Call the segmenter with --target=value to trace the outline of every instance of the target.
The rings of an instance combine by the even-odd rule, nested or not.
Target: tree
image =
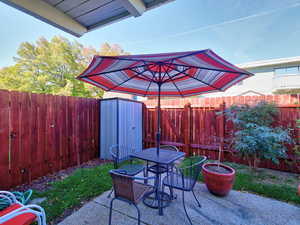
[[[36,93],[45,93],[72,96],[91,97],[101,97],[103,94],[103,90],[75,79],[89,64],[93,56],[97,54],[106,55],[115,55],[126,54],[119,46],[106,43],[103,44],[98,53],[96,49],[89,47],[85,47],[81,44],[75,41],[71,42],[65,38],[56,36],[49,41],[42,37],[34,44],[27,42],[22,43],[19,47],[15,58],[16,64],[12,66],[7,67],[0,70],[0,88],[5,89],[31,92]]]
[[[300,89],[298,88],[295,88],[291,89],[280,89],[273,92],[273,94],[279,95],[282,94],[298,94],[300,93]]]

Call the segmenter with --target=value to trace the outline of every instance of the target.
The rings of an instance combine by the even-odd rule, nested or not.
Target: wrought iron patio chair
[[[114,165],[114,169],[120,169],[125,170],[127,175],[134,176],[143,171],[144,172],[144,176],[146,175],[145,166],[146,165],[133,163],[133,161],[131,157],[131,154],[134,153],[134,150],[135,149],[117,145],[114,145],[110,147],[109,151],[112,157]],[[110,193],[109,192],[108,198],[110,197],[113,191],[113,187]],[[129,164],[126,164],[122,165],[125,161],[129,161]]]
[[[191,220],[186,210],[184,194],[186,193],[184,192],[192,192],[195,199],[199,207],[201,207],[201,206],[193,190],[198,178],[202,168],[202,166],[207,159],[205,156],[201,156],[196,157],[192,157],[188,160],[190,161],[187,166],[181,167],[175,167],[175,171],[169,172],[167,176],[163,179],[163,191],[166,186],[170,188],[176,189],[182,191],[182,200],[185,213],[190,223],[191,224],[192,224]]]
[[[115,197],[111,200],[110,206],[109,221],[109,225],[111,225],[112,217],[112,213],[113,203],[116,199],[129,203],[130,205],[134,205],[137,210],[138,216],[138,225],[140,225],[140,211],[137,205],[143,198],[146,193],[153,190],[154,186],[135,181],[139,180],[143,181],[151,179],[155,179],[155,177],[140,177],[127,175],[125,170],[116,169],[110,171],[110,176],[111,174],[113,184],[114,192]]]
[[[15,195],[13,193],[5,191],[0,191],[0,199],[1,199],[8,202],[8,207],[0,211],[0,224],[3,225],[27,225],[31,224],[36,221],[39,225],[46,225],[46,216],[44,210],[40,206],[36,205],[24,205],[17,200]]]

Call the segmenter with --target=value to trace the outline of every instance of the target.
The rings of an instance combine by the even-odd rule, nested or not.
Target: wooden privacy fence
[[[222,111],[228,106],[224,102],[218,105],[215,102],[221,103],[222,98],[214,98],[212,105],[211,99],[207,98],[204,103],[203,99],[197,103],[196,99],[190,99],[193,104],[187,103],[187,99],[184,100],[185,106],[181,107],[180,100],[166,100],[162,101],[162,122],[161,126],[162,132],[162,143],[174,145],[178,147],[189,155],[195,154],[208,156],[211,159],[217,159],[219,145],[225,146],[224,154],[222,156],[222,160],[224,160],[241,163],[247,163],[239,157],[233,149],[226,148],[226,143],[221,142],[222,138],[229,139],[232,132],[233,127],[231,123],[227,122],[223,114],[216,113]],[[283,127],[292,129],[291,134],[297,143],[299,139],[299,130],[296,126],[296,119],[300,118],[300,107],[299,103],[295,104],[291,104],[291,96],[274,96],[282,102],[279,107],[280,113],[277,119],[276,123]],[[156,108],[153,108],[154,104],[153,100],[144,102],[149,107],[144,109],[144,143],[145,147],[149,147],[155,145],[155,137],[157,126]],[[262,161],[259,166],[262,167],[286,171],[299,172],[300,167],[296,165],[295,161],[297,156],[294,153],[293,146],[289,146],[288,155],[288,159],[281,160],[279,165],[274,164],[270,161],[266,160]],[[256,101],[263,100],[273,101],[274,97],[262,98],[265,96],[260,96],[261,98],[256,97]],[[235,103],[245,103],[245,99],[252,96],[238,96],[241,102],[235,101]]]
[[[95,99],[35,94],[18,92],[0,91],[0,189],[13,187],[20,184],[26,183],[41,176],[61,170],[81,163],[97,157],[99,150],[99,101]]]

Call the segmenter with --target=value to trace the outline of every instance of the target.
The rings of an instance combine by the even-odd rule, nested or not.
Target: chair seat
[[[11,219],[1,224],[2,225],[29,225],[33,223],[36,219],[36,216],[32,213],[24,213],[24,214],[14,217]],[[14,204],[13,204],[7,208],[1,211],[0,212],[0,217],[1,217],[23,206],[21,205],[16,203]]]
[[[127,165],[122,166],[118,169],[123,170],[125,170],[127,175],[131,176],[135,176],[136,175],[142,171],[144,170],[145,166],[141,164],[129,164]]]
[[[174,173],[169,173],[169,175],[164,178],[163,181],[163,185],[171,187],[177,189],[187,191],[191,191],[192,188],[195,182],[194,180],[190,178],[184,177],[180,174]]]

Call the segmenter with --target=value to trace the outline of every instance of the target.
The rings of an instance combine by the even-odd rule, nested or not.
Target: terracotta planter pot
[[[218,166],[218,164],[214,163],[205,163],[202,168],[202,172],[206,186],[211,193],[218,196],[226,196],[230,191],[231,190],[234,183],[235,175],[235,170],[232,168],[228,166],[221,164],[220,163],[220,167],[221,167],[227,171],[226,173],[217,172],[209,168],[209,167],[214,166]]]

